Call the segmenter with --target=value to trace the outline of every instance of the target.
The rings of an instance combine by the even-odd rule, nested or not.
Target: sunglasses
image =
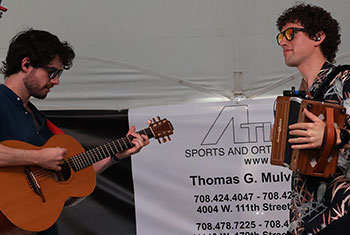
[[[62,75],[63,71],[63,69],[58,69],[54,67],[46,66],[42,68],[44,68],[47,72],[49,77],[49,79],[53,79],[58,76],[59,78]]]
[[[290,28],[289,28],[284,31],[279,33],[276,37],[278,45],[280,45],[281,42],[284,36],[288,41],[289,41],[293,40],[294,36],[295,33],[300,31],[305,32],[305,29],[303,28],[298,28],[292,27]]]

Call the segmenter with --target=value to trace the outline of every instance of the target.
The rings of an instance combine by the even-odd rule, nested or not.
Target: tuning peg
[[[151,125],[152,124],[152,120],[149,119],[147,122],[148,125]]]
[[[160,121],[161,120],[159,116],[157,116],[158,121]]]
[[[171,140],[170,136],[167,136],[168,140],[171,141]]]
[[[156,122],[155,118],[152,118],[153,122],[155,123]]]
[[[164,137],[163,139],[162,137],[163,143],[166,143],[167,141]]]
[[[161,141],[158,139],[157,139],[159,144],[161,144]]]

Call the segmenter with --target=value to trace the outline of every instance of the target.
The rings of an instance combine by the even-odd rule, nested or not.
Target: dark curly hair
[[[75,56],[73,49],[67,42],[61,42],[58,37],[46,31],[39,30],[35,30],[31,28],[21,32],[14,36],[10,42],[10,44],[5,61],[2,62],[3,66],[1,69],[1,73],[5,75],[5,79],[11,75],[21,71],[21,66],[22,60],[27,56],[30,60],[31,66],[35,67],[35,68],[47,66],[57,55],[61,61],[63,65],[63,69],[70,69],[72,66],[72,62]]]
[[[340,27],[338,22],[333,18],[332,18],[331,14],[320,7],[316,6],[310,4],[306,5],[302,3],[297,3],[296,5],[284,11],[281,16],[277,19],[276,26],[280,32],[287,23],[298,23],[305,28],[305,32],[309,35],[310,38],[315,38],[316,34],[320,32],[324,32],[326,36],[325,40],[321,43],[321,49],[323,54],[329,62],[334,63],[335,57],[338,50],[338,46],[341,41],[340,36]]]

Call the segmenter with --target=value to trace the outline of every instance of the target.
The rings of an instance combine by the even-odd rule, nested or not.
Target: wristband
[[[118,163],[120,160],[118,157],[117,158],[115,154],[114,154],[110,157],[112,161],[112,163]]]

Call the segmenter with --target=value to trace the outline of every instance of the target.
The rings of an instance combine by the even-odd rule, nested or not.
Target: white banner
[[[132,158],[132,168],[134,181],[137,235],[250,235],[285,234],[288,226],[288,217],[291,193],[290,188],[291,175],[289,170],[282,167],[270,165],[269,160],[271,149],[271,144],[269,137],[273,122],[273,99],[262,99],[260,100],[246,100],[238,103],[232,102],[181,105],[134,109],[129,112],[130,125],[134,125],[139,129],[144,129],[147,120],[155,116],[168,119],[174,125],[174,134],[170,136],[172,140],[158,145],[154,140],[138,154]]]

